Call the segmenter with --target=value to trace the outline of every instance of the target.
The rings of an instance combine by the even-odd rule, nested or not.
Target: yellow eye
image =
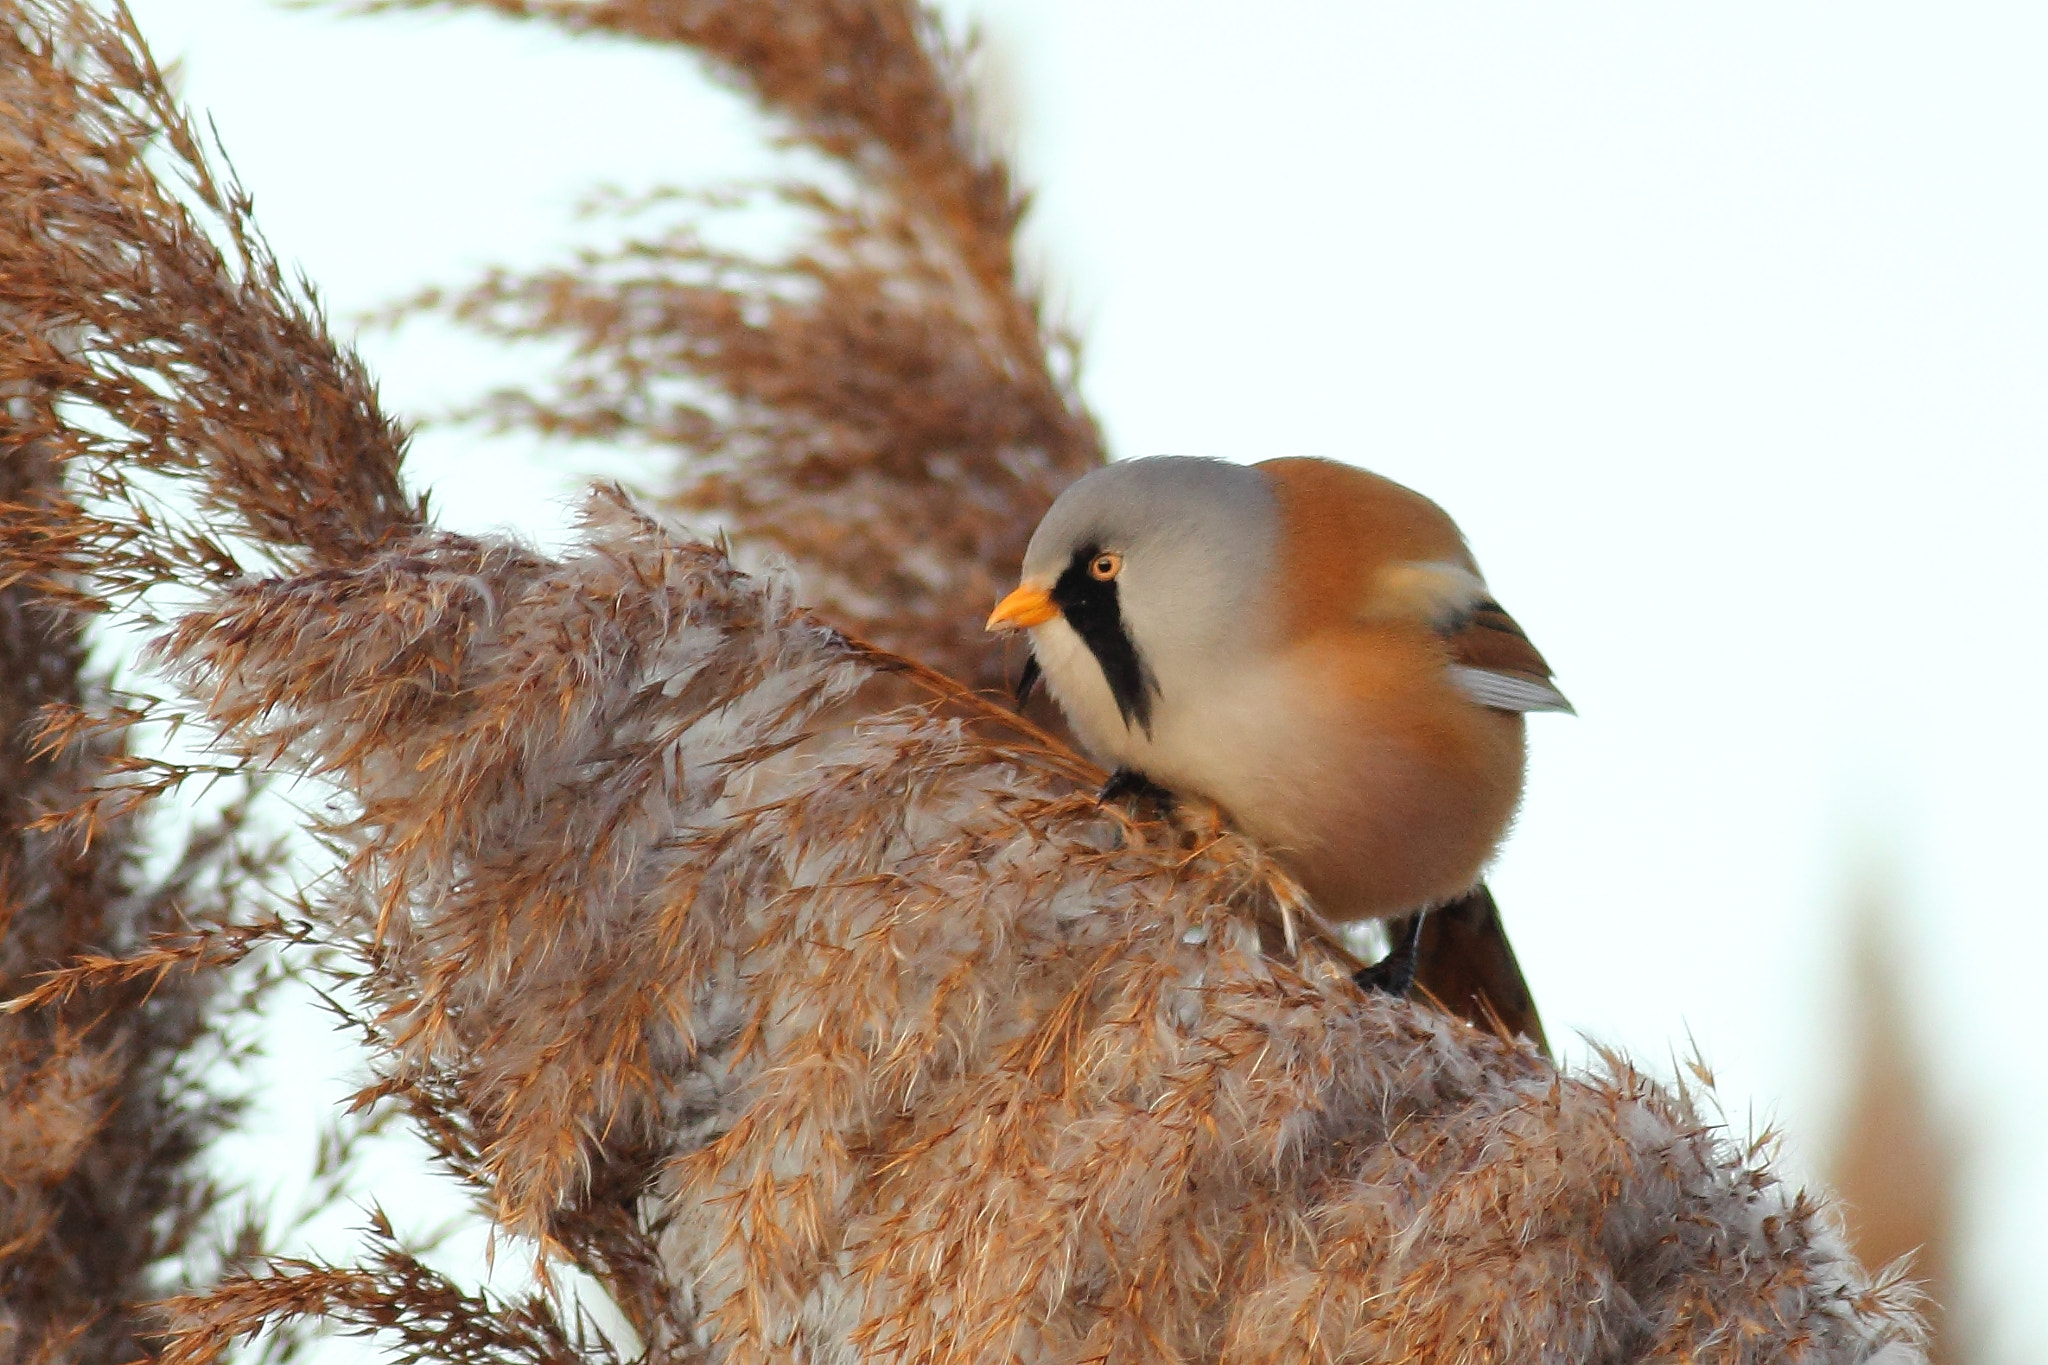
[[[1108,581],[1114,579],[1120,572],[1123,562],[1122,556],[1115,552],[1101,552],[1089,562],[1088,571],[1093,578],[1099,581]]]

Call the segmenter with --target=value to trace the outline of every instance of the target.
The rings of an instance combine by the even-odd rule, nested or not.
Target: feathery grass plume
[[[0,383],[17,396],[8,414],[9,470],[33,454],[50,470],[37,495],[10,499],[1,580],[20,597],[78,613],[118,608],[125,623],[159,621],[175,613],[178,596],[245,579],[252,570],[352,563],[422,523],[425,500],[408,500],[396,477],[405,437],[381,412],[361,365],[331,342],[309,289],[288,284],[251,222],[247,196],[210,158],[170,97],[128,15],[61,0],[0,0],[0,316]],[[37,955],[28,966],[57,969],[34,981],[15,979],[23,1019],[66,1018],[99,1002],[114,1027],[131,1028],[137,999],[179,1000],[180,968],[228,965],[265,937],[307,938],[311,930],[279,920],[233,921],[224,913],[171,933],[98,936],[76,916],[77,941]],[[144,721],[183,722],[179,710],[147,702],[131,708],[70,709],[45,724],[46,741],[72,753],[100,744],[111,761],[49,802],[48,828],[108,849],[141,804],[190,777],[233,778],[261,764],[192,766],[158,754],[104,749]],[[631,1318],[660,1327],[669,1293],[656,1277],[653,1244],[630,1208],[652,1174],[629,1153],[609,1163],[592,1157],[588,1205],[556,1212],[552,1241],[578,1264],[597,1272]],[[456,1097],[458,1070],[387,1078],[362,1099],[404,1106],[442,1163],[461,1179],[477,1171],[478,1123]],[[225,831],[199,844],[162,904],[206,909],[191,884],[203,868],[243,868],[248,846]],[[383,945],[349,938],[352,921],[326,921],[318,935],[395,990],[412,989]],[[117,1229],[136,1256],[152,1246],[143,1221]],[[401,1281],[372,1274],[343,1296],[350,1302]],[[126,1288],[107,1269],[97,1287],[111,1301]],[[187,1130],[167,1121],[154,1131],[167,1147]],[[48,1296],[24,1277],[24,1304]],[[374,1042],[383,1036],[373,1018],[356,1020]],[[53,1299],[59,1320],[86,1321]],[[247,899],[221,888],[219,907]],[[140,1102],[123,1111],[140,1121],[150,1116]]]
[[[175,759],[146,721],[166,718],[150,698],[117,696],[89,666],[85,619],[119,602],[144,615],[160,589],[233,577],[240,567],[209,526],[229,497],[241,522],[281,545],[337,553],[374,521],[383,489],[344,408],[368,386],[328,349],[303,346],[318,322],[288,301],[274,265],[247,229],[246,202],[210,173],[131,28],[73,5],[0,4],[0,585],[0,1002],[0,1358],[25,1361],[133,1361],[151,1355],[152,1302],[172,1288],[208,1280],[262,1241],[261,1219],[230,1222],[226,1195],[201,1169],[201,1148],[241,1113],[226,1085],[254,1048],[249,1024],[286,967],[255,949],[309,933],[277,914],[281,849],[252,825],[253,775]],[[141,818],[148,799],[195,776],[226,786],[175,820]],[[225,256],[148,161],[160,152],[184,172],[191,203],[227,224]],[[206,517],[176,514],[158,496],[157,475],[199,479]],[[308,465],[266,488],[261,471],[311,451]],[[198,450],[229,478],[206,483]]]
[[[617,208],[630,225],[627,244],[539,272],[495,271],[470,288],[420,299],[496,337],[562,339],[574,356],[559,384],[545,392],[504,391],[480,409],[487,420],[560,436],[645,443],[679,456],[664,501],[693,518],[715,517],[742,549],[774,549],[796,566],[806,598],[834,623],[981,687],[1004,686],[1002,651],[980,629],[988,609],[1008,588],[1032,529],[1061,488],[1104,459],[1099,435],[1075,388],[1075,341],[1051,323],[1018,262],[1015,235],[1027,203],[978,118],[968,75],[972,58],[916,0],[614,0],[390,0],[361,9],[472,8],[688,49],[753,97],[790,144],[822,156],[824,169],[765,192],[806,218],[814,230],[789,253],[758,256],[717,246],[702,232],[720,197],[672,191]]]
[[[50,593],[87,570],[102,593],[126,602],[159,585],[230,582],[244,572],[237,548],[261,565],[352,557],[419,524],[425,505],[405,499],[396,477],[404,434],[377,409],[373,387],[357,360],[333,346],[308,288],[292,289],[251,223],[248,195],[205,156],[195,131],[174,105],[124,9],[105,20],[81,4],[14,0],[1,9],[0,247],[8,266],[0,290],[8,324],[0,380],[24,394],[16,439],[36,443],[83,484],[90,510],[69,504],[42,513],[16,573]],[[182,508],[154,497],[162,485],[184,485],[191,502]],[[66,416],[67,403],[96,414],[91,424]],[[238,546],[223,536],[221,526],[239,528]]]
[[[1126,1357],[1236,1361],[1689,1359],[1710,1362],[1917,1360],[1909,1294],[1861,1274],[1818,1204],[1775,1186],[1756,1149],[1733,1145],[1675,1096],[1617,1063],[1582,1077],[1443,1015],[1363,993],[1317,934],[1279,945],[1263,927],[1293,920],[1299,894],[1239,838],[1190,812],[1176,827],[1133,822],[1091,799],[1092,774],[1001,710],[920,669],[930,703],[848,721],[841,699],[901,663],[828,631],[795,607],[785,581],[751,578],[613,494],[593,502],[582,548],[556,562],[503,543],[425,532],[356,566],[232,585],[166,637],[162,651],[233,747],[328,774],[361,804],[336,914],[373,927],[401,970],[385,986],[398,1075],[457,1074],[505,1227],[545,1237],[553,1211],[582,1201],[593,1155],[615,1142],[657,1153],[663,1175],[650,1203],[676,1314],[717,1359],[1074,1360]]]
[[[924,667],[849,640],[800,609],[786,578],[753,576],[612,492],[594,497],[580,547],[558,559],[503,540],[438,533],[398,482],[399,439],[355,367],[277,277],[237,198],[210,173],[128,28],[63,0],[0,0],[18,124],[0,138],[0,303],[36,324],[0,341],[0,382],[29,375],[64,397],[29,404],[27,427],[94,477],[92,509],[53,514],[44,570],[80,571],[98,598],[182,586],[155,652],[231,762],[328,782],[340,802],[321,830],[343,858],[309,910],[360,958],[372,1060],[455,1172],[489,1195],[501,1227],[582,1264],[614,1293],[653,1360],[1287,1360],[1917,1362],[1910,1294],[1861,1273],[1817,1205],[1774,1184],[1759,1148],[1733,1145],[1674,1094],[1615,1064],[1580,1077],[1446,1016],[1360,992],[1288,881],[1200,807],[1142,824],[1092,799],[1097,773],[1020,720]],[[311,1314],[389,1334],[407,1359],[458,1361],[607,1359],[545,1300],[510,1305],[461,1293],[373,1230],[367,1266],[278,1265],[174,1304],[167,1361],[214,1361],[240,1335]],[[186,481],[206,520],[195,532],[153,510],[157,476]],[[881,712],[845,704],[884,684],[921,691],[922,703]],[[188,207],[153,178],[143,145],[185,179]]]
[[[366,1232],[370,1253],[367,1265],[344,1267],[297,1259],[278,1259],[269,1275],[231,1280],[209,1296],[180,1299],[166,1307],[183,1324],[171,1359],[218,1358],[252,1324],[291,1324],[314,1321],[357,1334],[383,1333],[396,1346],[399,1359],[408,1361],[491,1362],[495,1365],[621,1365],[623,1358],[581,1314],[566,1322],[554,1303],[538,1293],[510,1302],[468,1292],[404,1248],[383,1211],[373,1209]]]
[[[206,1226],[221,1195],[198,1166],[199,1150],[238,1110],[207,1064],[236,1054],[210,1007],[247,945],[198,926],[223,922],[267,869],[262,851],[243,838],[241,804],[196,831],[163,875],[144,877],[137,820],[105,813],[81,826],[45,818],[92,800],[97,788],[115,782],[133,756],[105,734],[55,748],[37,738],[45,716],[104,701],[102,685],[89,670],[81,619],[31,586],[22,561],[35,556],[37,529],[64,504],[58,464],[37,441],[23,439],[14,419],[25,403],[0,406],[0,699],[0,1000],[22,996],[0,1008],[0,1360],[51,1362],[126,1362],[146,1356],[150,1303],[178,1276],[173,1261],[207,1259]]]

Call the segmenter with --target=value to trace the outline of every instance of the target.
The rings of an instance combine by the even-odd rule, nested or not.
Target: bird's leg
[[[1387,926],[1390,950],[1381,961],[1361,969],[1352,978],[1364,990],[1405,998],[1413,986],[1423,926],[1427,913],[1426,909],[1392,922]]]
[[[1150,805],[1162,814],[1171,809],[1173,802],[1172,794],[1151,781],[1141,773],[1128,768],[1118,768],[1111,776],[1098,795],[1098,802],[1105,804],[1128,797],[1138,806]]]

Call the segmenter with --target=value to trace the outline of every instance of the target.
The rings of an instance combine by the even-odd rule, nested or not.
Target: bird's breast
[[[1170,789],[1208,796],[1297,876],[1326,913],[1344,919],[1397,914],[1462,893],[1477,879],[1520,803],[1524,758],[1522,718],[1476,706],[1451,684],[1440,650],[1387,638],[1334,635],[1162,688],[1151,734],[1127,737],[1128,752],[1116,758]]]

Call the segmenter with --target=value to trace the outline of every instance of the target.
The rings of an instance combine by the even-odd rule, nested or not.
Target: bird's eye
[[[1122,568],[1123,560],[1122,556],[1115,552],[1104,552],[1095,556],[1090,562],[1088,568],[1091,577],[1099,581],[1108,581],[1116,578]]]

